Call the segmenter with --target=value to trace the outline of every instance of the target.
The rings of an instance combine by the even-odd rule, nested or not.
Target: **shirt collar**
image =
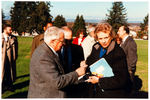
[[[50,46],[48,45],[53,52],[54,54],[58,56],[57,52]]]
[[[92,36],[88,35],[91,40],[95,40]]]
[[[128,35],[124,37],[122,41],[124,43],[129,36],[130,35]]]
[[[2,33],[4,37],[5,41],[9,41],[6,39],[10,38],[10,36],[5,34],[6,33]]]

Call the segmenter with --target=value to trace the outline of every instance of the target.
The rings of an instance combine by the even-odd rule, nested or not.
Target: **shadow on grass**
[[[130,97],[131,98],[141,98],[145,99],[148,98],[148,92],[142,91],[136,91],[133,93],[132,94]]]
[[[5,98],[27,98],[28,91],[24,91],[24,92],[17,93],[9,96]]]
[[[139,90],[143,87],[141,86],[143,86],[142,81],[139,77],[139,76],[136,75],[134,81],[133,91],[132,92],[130,97],[133,98],[148,98],[148,92],[142,91]]]
[[[27,93],[29,92],[25,90],[24,92],[16,93],[7,97],[4,98],[27,98]],[[29,80],[25,81],[24,82],[13,85],[14,92],[16,91],[14,90],[25,88],[23,87],[29,86]],[[13,92],[13,91],[12,90],[12,92]]]
[[[30,75],[28,74],[20,76],[19,76],[15,79],[23,78],[24,77],[28,77]]]
[[[146,98],[144,99],[148,98],[148,92],[142,91],[140,91],[141,88],[143,84],[142,85],[142,80],[137,76],[135,76],[135,84],[136,82],[135,86],[134,91],[129,97],[126,98]],[[24,92],[17,93],[9,96],[5,98],[27,98],[28,91],[24,91]],[[16,84],[14,85],[14,89],[19,89],[23,88],[27,86],[29,86],[29,80],[28,80],[26,81],[25,81],[21,83]],[[23,75],[24,77],[29,75]]]
[[[25,88],[23,87],[29,86],[29,80],[25,81],[24,82],[13,85],[13,87],[15,90],[18,89]]]

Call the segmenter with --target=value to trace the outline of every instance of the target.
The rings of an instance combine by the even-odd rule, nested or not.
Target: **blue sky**
[[[86,2],[80,1],[82,2],[76,1],[71,2],[67,1],[59,2],[61,1],[52,1],[51,4],[53,7],[50,8],[51,12],[50,12],[53,17],[55,17],[59,14],[62,14],[65,18],[66,19],[75,19],[78,13],[80,15],[82,14],[85,19],[95,19],[102,20],[106,18],[106,14],[108,14],[108,9],[109,11],[112,6],[112,2],[105,2],[99,1],[101,2],[95,1],[91,2],[87,1]],[[148,2],[144,1],[132,1],[130,2],[123,2],[123,4],[126,9],[128,20],[129,21],[143,21],[144,17],[148,14],[149,10],[148,6]],[[10,9],[13,5],[14,2],[10,1],[2,1],[1,4],[3,6],[1,6],[6,16],[10,15],[9,14]]]

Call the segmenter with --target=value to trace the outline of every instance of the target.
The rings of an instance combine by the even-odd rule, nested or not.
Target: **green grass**
[[[2,94],[2,98],[26,98],[27,96],[29,81],[29,71],[30,55],[30,51],[32,42],[32,38],[30,37],[18,37],[19,49],[18,54],[18,58],[16,64],[17,62],[17,77],[18,77],[15,83],[14,84],[15,88],[16,88],[14,92],[8,91],[7,91]],[[136,75],[138,75],[141,80],[142,78],[143,84],[141,90],[142,91],[148,92],[148,41],[144,40],[136,40],[137,46],[138,52],[137,50],[138,56],[137,68]]]
[[[18,37],[18,58],[16,62],[17,72],[17,78],[15,83],[14,81],[14,85],[16,89],[14,92],[8,91],[7,91],[2,94],[2,98],[23,98],[27,96],[29,81],[29,69],[30,55],[30,51],[32,42],[32,38],[30,37]]]
[[[138,61],[137,62],[137,69],[135,74],[139,76],[140,79],[142,79],[142,83],[143,85],[141,89],[141,91],[148,91],[148,41],[146,40],[136,40],[137,46]]]

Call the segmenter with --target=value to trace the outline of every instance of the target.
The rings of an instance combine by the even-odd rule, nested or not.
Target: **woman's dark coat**
[[[101,78],[99,79],[99,83],[95,85],[96,87],[95,95],[94,92],[94,85],[92,84],[90,85],[89,90],[89,96],[92,97],[107,97],[105,98],[114,97],[126,97],[126,94],[129,93],[131,86],[127,65],[126,58],[125,54],[123,50],[116,42],[112,41],[108,47],[107,50],[106,54],[103,56],[111,67],[113,71],[114,75],[113,77],[107,77]],[[93,47],[92,51],[90,55],[87,59],[86,63],[89,65],[93,64],[95,62],[100,59],[99,55],[101,46],[100,45],[99,43],[96,43]]]

